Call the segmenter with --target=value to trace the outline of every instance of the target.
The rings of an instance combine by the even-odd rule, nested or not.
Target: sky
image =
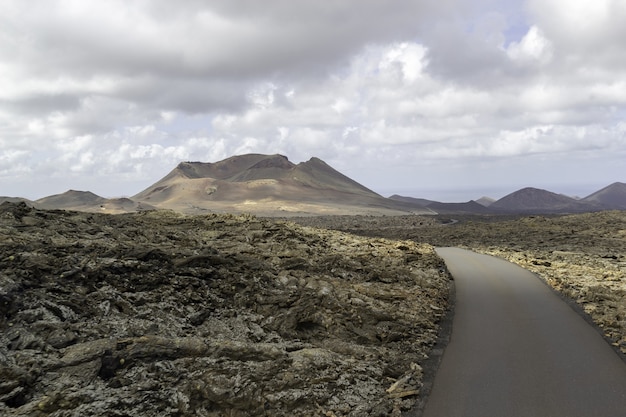
[[[466,201],[486,195],[497,199],[522,187],[531,186],[582,197],[616,181],[626,180],[626,0],[347,0],[331,1],[309,0],[134,0],[0,0],[0,195],[35,199],[73,189],[90,191],[105,197],[132,196],[162,178],[181,161],[216,162],[231,156],[248,153],[283,154],[296,164],[317,156],[342,173],[384,196],[395,194],[445,201]]]

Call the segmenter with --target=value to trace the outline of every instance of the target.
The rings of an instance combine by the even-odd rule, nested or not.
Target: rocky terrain
[[[626,354],[626,211],[607,211],[570,215],[532,216],[458,216],[454,219],[440,216],[426,217],[405,216],[393,217],[326,217],[297,219],[298,223],[332,228],[362,235],[413,240],[420,243],[427,242],[436,246],[459,246],[505,258],[536,273],[568,299],[573,300],[590,316],[611,344]]]
[[[556,219],[532,218],[519,221],[511,226],[513,233],[529,234],[527,242],[536,240],[536,244],[512,245],[492,245],[474,246],[479,251],[504,258],[536,273],[562,294],[579,304],[600,328],[606,338],[626,355],[626,212],[614,212],[566,216]],[[541,233],[542,228],[546,230],[545,234]]]
[[[424,370],[448,306],[449,278],[432,246],[460,246],[509,259],[537,273],[564,296],[577,302],[614,346],[626,354],[626,211],[544,216],[325,216],[267,220],[248,215],[212,214],[192,217],[164,210],[114,215],[94,213],[38,210],[21,203],[0,204],[0,415],[15,416],[291,416],[398,416],[424,398]]]
[[[216,214],[190,217],[165,211],[113,215],[31,209],[25,204],[3,203],[0,210],[0,416],[397,416],[417,403],[422,385],[424,361],[435,343],[440,320],[448,306],[449,277],[431,245],[413,242],[371,238],[242,215]]]

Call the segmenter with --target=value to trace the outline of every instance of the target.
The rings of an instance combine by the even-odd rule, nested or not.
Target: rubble
[[[626,211],[605,211],[603,212],[563,215],[523,216],[477,216],[433,217],[423,220],[410,216],[376,218],[372,217],[349,218],[345,217],[331,217],[311,219],[301,218],[296,221],[305,224],[311,223],[366,236],[374,236],[412,240],[418,242],[427,242],[436,246],[458,246],[504,258],[536,273],[567,299],[575,301],[597,326],[611,344],[626,355]]]
[[[436,341],[440,319],[448,307],[449,277],[431,245],[420,243],[363,237],[245,215],[212,214],[190,217],[163,210],[119,215],[37,210],[22,204],[4,203],[0,210],[0,414],[8,416],[364,416],[400,415],[417,401],[423,381],[422,365]]]

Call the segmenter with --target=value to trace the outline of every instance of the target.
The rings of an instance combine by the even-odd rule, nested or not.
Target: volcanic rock
[[[399,216],[391,218],[362,217],[358,219],[342,217],[300,218],[292,220],[302,224],[313,224],[317,227],[327,227],[365,236],[374,236],[410,240],[446,247],[459,246],[507,259],[536,273],[567,299],[577,304],[582,314],[595,323],[599,330],[615,348],[626,354],[626,211],[605,211],[600,212],[566,215],[455,216],[454,223],[446,216],[432,216],[426,221],[417,222],[410,216]]]
[[[240,416],[395,415],[415,404],[422,390],[422,367],[437,337],[438,323],[448,306],[449,276],[430,245],[358,236],[243,215],[215,214],[191,217],[164,211],[114,215],[81,212],[36,210],[23,204],[3,203],[0,209],[0,414],[4,416],[125,416]]]

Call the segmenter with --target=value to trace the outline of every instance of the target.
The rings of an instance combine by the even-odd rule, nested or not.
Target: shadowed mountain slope
[[[522,213],[526,212],[547,213],[592,211],[595,207],[590,204],[576,200],[566,196],[541,189],[527,187],[514,192],[498,200],[490,205],[489,208],[501,211],[516,212]]]
[[[422,207],[432,211],[433,213],[444,214],[491,214],[493,211],[473,200],[468,202],[456,203],[446,203],[424,199],[394,195],[389,198],[391,199],[415,205],[417,207]]]
[[[590,212],[606,210],[626,210],[626,183],[616,182],[582,199],[577,199],[545,190],[531,187],[524,188],[511,193],[496,201],[488,197],[483,197],[476,201],[472,200],[465,203],[445,203],[419,198],[394,195],[388,198],[443,214],[465,213],[480,214],[509,214],[516,213],[523,214],[538,213],[567,213]]]
[[[416,206],[425,207],[426,207],[431,204],[436,203],[436,201],[420,198],[404,196],[396,195],[395,194],[389,197],[389,198],[393,200],[400,201],[411,204]]]
[[[585,197],[582,201],[599,205],[611,209],[618,209],[622,210],[626,209],[626,183],[616,182]]]

